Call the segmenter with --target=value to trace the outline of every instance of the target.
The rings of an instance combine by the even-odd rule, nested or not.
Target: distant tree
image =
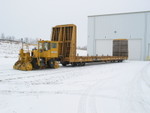
[[[5,37],[4,33],[2,33],[0,38],[3,39],[5,39]]]
[[[8,40],[11,41],[12,39],[12,37],[10,36],[8,36]]]
[[[80,45],[79,47],[78,45],[77,49],[81,49]]]
[[[27,37],[25,37],[25,41],[23,42],[28,43],[29,43],[29,38]]]
[[[20,41],[18,42],[24,42],[23,38],[22,38],[18,40]]]
[[[14,35],[13,37],[12,35],[12,41],[16,40],[15,39]]]
[[[81,46],[83,47],[78,46],[77,49],[83,50],[87,50],[87,46]]]
[[[6,35],[5,40],[9,40],[9,36],[7,36]]]
[[[87,50],[87,46],[83,46],[82,48],[83,50]]]

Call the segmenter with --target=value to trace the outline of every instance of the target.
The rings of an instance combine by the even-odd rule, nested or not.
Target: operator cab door
[[[51,46],[50,42],[44,42],[43,45],[43,53],[45,58],[48,57],[52,56],[51,55],[50,50],[51,50]]]
[[[56,43],[52,42],[51,43],[51,57],[54,57],[52,58],[57,57],[58,57],[58,43],[54,42]]]

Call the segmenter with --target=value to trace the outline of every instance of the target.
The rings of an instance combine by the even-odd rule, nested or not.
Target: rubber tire
[[[50,68],[54,68],[54,59],[50,59],[48,62],[48,67]]]
[[[41,67],[37,65],[39,64],[38,63],[36,58],[34,58],[31,62],[32,65],[34,69],[39,69]]]

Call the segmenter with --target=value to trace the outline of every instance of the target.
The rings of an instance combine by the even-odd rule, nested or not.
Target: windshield
[[[51,43],[47,42],[39,42],[39,48],[40,50],[44,50],[45,51],[50,50],[51,46]]]
[[[44,44],[44,50],[46,51],[50,49],[50,43],[46,42]]]
[[[43,49],[43,46],[42,45],[44,44],[40,43],[39,44],[39,49]]]

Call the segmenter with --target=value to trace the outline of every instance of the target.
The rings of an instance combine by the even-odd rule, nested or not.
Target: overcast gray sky
[[[150,0],[0,0],[0,33],[4,33],[7,37],[7,35],[12,35],[16,37],[17,38],[27,37],[36,38],[40,38],[48,40],[50,39],[51,29],[51,27],[56,25],[63,24],[76,24],[78,28],[78,36],[77,40],[78,45],[83,46],[87,44],[87,37],[88,17],[86,16],[93,15],[99,15],[104,14],[119,13],[130,12],[145,11],[149,10],[150,12]]]

